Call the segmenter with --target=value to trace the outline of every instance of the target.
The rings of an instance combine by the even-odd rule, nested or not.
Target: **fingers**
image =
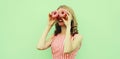
[[[73,18],[71,13],[69,12],[68,11],[67,17],[68,21],[71,21],[72,19]]]
[[[67,21],[63,18],[62,19],[63,21]]]
[[[65,24],[67,22],[63,17],[62,19]]]
[[[70,16],[71,16],[71,13],[69,12],[66,13]]]

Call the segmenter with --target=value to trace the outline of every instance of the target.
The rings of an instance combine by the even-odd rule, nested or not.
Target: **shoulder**
[[[72,37],[76,40],[82,40],[83,38],[84,37],[80,34],[76,34]]]

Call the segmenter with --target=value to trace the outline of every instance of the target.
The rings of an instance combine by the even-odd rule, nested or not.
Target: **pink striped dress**
[[[53,37],[53,40],[51,44],[52,56],[53,59],[75,59],[75,57],[79,49],[75,49],[72,53],[68,54],[65,54],[64,51],[64,43],[65,35],[62,35],[58,34],[58,35]],[[75,34],[74,37],[70,37],[73,38],[79,34]]]

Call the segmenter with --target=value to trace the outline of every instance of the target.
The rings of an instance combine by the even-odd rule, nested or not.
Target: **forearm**
[[[72,43],[70,39],[71,39],[70,26],[67,26],[66,33],[66,35],[64,43],[64,52],[67,53],[71,52],[73,47],[72,48]]]
[[[37,46],[38,49],[43,49],[45,45],[46,41],[46,37],[47,37],[49,30],[50,32],[51,26],[47,26],[40,39]]]

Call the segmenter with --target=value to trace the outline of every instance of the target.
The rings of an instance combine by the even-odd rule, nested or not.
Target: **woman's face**
[[[57,21],[60,27],[61,26],[65,26],[65,25],[62,19],[60,18],[59,17]],[[59,8],[58,11],[59,12],[62,10],[64,10],[68,12],[69,12],[69,11],[63,8]]]

